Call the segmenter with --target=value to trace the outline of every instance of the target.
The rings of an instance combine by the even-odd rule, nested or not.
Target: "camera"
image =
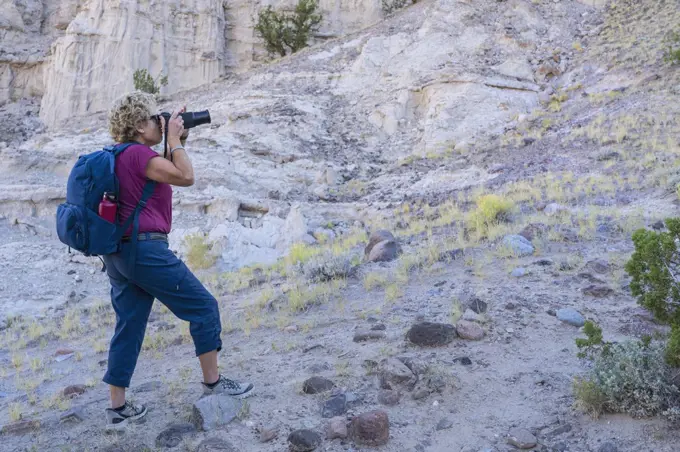
[[[192,112],[186,112],[177,116],[181,116],[184,122],[184,129],[189,129],[200,125],[207,124],[211,124],[211,119],[210,114],[208,110],[202,110],[204,111]],[[158,115],[163,116],[167,125],[171,117],[171,113],[163,112]]]

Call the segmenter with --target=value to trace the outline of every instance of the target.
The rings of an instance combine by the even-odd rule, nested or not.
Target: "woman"
[[[116,158],[116,174],[119,180],[119,222],[125,222],[141,198],[143,189],[148,179],[156,182],[153,193],[139,215],[139,232],[134,265],[128,259],[131,251],[130,230],[125,232],[121,252],[103,257],[111,285],[111,298],[117,321],[109,352],[108,368],[103,380],[110,385],[111,407],[106,409],[107,429],[118,429],[146,415],[146,406],[132,404],[126,401],[125,390],[129,386],[143,342],[148,318],[155,298],[167,306],[177,317],[190,323],[190,331],[203,374],[204,394],[226,394],[240,398],[252,396],[253,385],[229,380],[218,373],[217,354],[222,348],[220,316],[217,302],[181,260],[169,249],[167,235],[171,230],[172,210],[172,186],[188,187],[194,184],[194,172],[184,144],[189,132],[184,130],[181,115],[185,108],[174,112],[168,123],[167,141],[169,150],[166,160],[150,148],[162,142],[165,119],[157,114],[153,96],[142,92],[134,92],[118,98],[109,114],[109,132],[117,143],[135,142]]]

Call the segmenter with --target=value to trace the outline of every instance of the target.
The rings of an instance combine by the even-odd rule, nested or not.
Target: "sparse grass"
[[[393,302],[404,295],[403,291],[401,287],[398,283],[391,283],[385,287],[385,299],[389,302]]]
[[[476,201],[477,208],[468,214],[468,222],[478,238],[482,238],[488,236],[490,229],[497,227],[500,223],[508,220],[508,217],[514,207],[512,200],[493,194],[487,194],[479,197]]]
[[[97,340],[94,344],[93,348],[95,353],[99,354],[102,353],[106,352],[108,349],[109,345],[108,341],[101,340]]]
[[[77,335],[82,332],[81,318],[79,312],[75,310],[70,310],[72,311],[67,312],[60,324],[58,334],[59,338],[63,340],[73,339]]]
[[[348,362],[346,361],[340,361],[335,364],[336,375],[339,377],[347,377],[351,375],[350,366]]]
[[[16,422],[22,419],[23,414],[23,410],[21,404],[19,403],[13,402],[15,403],[10,403],[8,408],[9,416],[9,417],[12,422]]]
[[[455,324],[462,316],[463,314],[463,307],[462,303],[458,300],[454,299],[452,303],[450,318],[451,318],[451,323]]]
[[[370,291],[376,288],[381,287],[387,284],[388,280],[387,276],[382,273],[373,271],[375,272],[370,272],[365,275],[363,281],[364,286],[365,290]]]
[[[40,357],[35,357],[31,359],[31,370],[35,373],[42,369],[44,367],[44,363]]]
[[[212,246],[208,244],[204,235],[200,234],[193,234],[185,238],[185,243],[187,248],[186,259],[188,266],[195,270],[211,268],[215,264],[217,257],[211,253]]]
[[[71,405],[71,401],[63,396],[60,392],[53,395],[42,400],[42,404],[43,408],[52,410],[53,409],[57,409],[63,411],[69,409]]]
[[[11,359],[13,367],[17,370],[19,370],[22,368],[24,361],[24,356],[18,353],[14,353]]]

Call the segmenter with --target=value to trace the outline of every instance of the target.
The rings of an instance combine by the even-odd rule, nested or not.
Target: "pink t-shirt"
[[[119,221],[122,225],[132,213],[141,198],[144,186],[148,180],[145,174],[146,168],[151,159],[160,156],[148,146],[140,144],[133,144],[116,157],[115,171],[119,181]],[[157,232],[169,234],[171,229],[172,215],[172,187],[168,184],[156,182],[155,190],[146,205],[141,211],[139,217],[139,232]],[[132,224],[123,235],[129,236],[132,231]]]

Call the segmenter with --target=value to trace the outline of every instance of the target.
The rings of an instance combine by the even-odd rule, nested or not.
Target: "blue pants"
[[[107,384],[128,388],[140,353],[150,312],[155,298],[161,302],[180,319],[190,322],[190,333],[194,343],[196,356],[215,350],[220,351],[222,347],[219,308],[216,300],[186,266],[169,248],[166,242],[159,240],[146,240],[137,242],[136,263],[133,273],[129,257],[132,245],[124,242],[120,253],[103,256],[111,286],[110,294],[117,321],[114,335],[110,343],[108,368],[103,380]]]

